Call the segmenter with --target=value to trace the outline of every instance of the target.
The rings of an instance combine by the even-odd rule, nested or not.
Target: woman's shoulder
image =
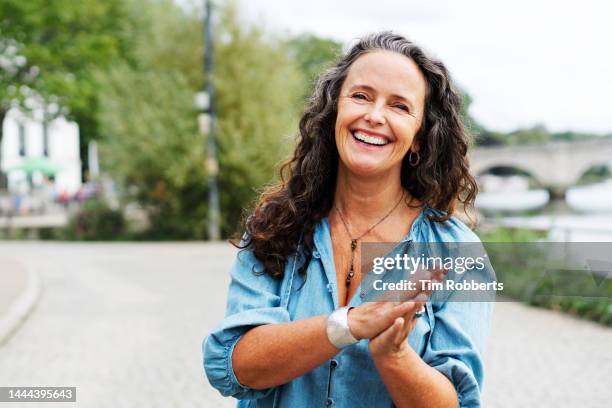
[[[424,211],[425,212],[424,223],[426,226],[424,233],[427,235],[428,241],[447,242],[480,242],[480,239],[473,230],[469,227],[460,219],[456,216],[452,215],[449,219],[442,221],[436,221],[429,218],[432,217],[437,217],[446,216],[447,212],[430,207],[426,207]]]

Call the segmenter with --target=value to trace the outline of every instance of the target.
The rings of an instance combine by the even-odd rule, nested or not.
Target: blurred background
[[[200,341],[224,313],[227,273],[236,251],[224,241],[239,230],[241,217],[252,205],[262,187],[278,179],[278,164],[292,152],[298,121],[317,75],[363,34],[388,28],[408,37],[445,62],[464,98],[464,119],[475,139],[469,158],[481,191],[477,198],[478,233],[483,241],[510,242],[517,241],[612,242],[612,120],[609,97],[612,92],[611,5],[597,0],[570,3],[546,1],[439,1],[430,4],[413,1],[327,1],[65,0],[0,0],[0,385],[77,386],[78,406],[233,406],[208,386],[201,367]],[[607,384],[612,373],[612,275],[602,275],[608,298],[537,301],[531,283],[533,275],[525,274],[508,292],[516,302],[498,303],[487,354],[486,406],[609,406],[612,394]]]

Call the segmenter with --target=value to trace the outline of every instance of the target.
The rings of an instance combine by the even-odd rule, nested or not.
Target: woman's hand
[[[381,357],[401,357],[402,353],[406,351],[408,344],[406,340],[408,336],[415,326],[417,319],[415,313],[424,307],[425,301],[405,302],[411,306],[409,310],[404,316],[398,317],[395,320],[388,328],[370,340],[369,345],[369,350],[373,358],[377,359]]]
[[[402,298],[405,300],[407,295],[413,301],[389,301],[367,302],[357,307],[350,310],[348,314],[348,322],[350,330],[353,336],[358,339],[372,339],[392,327],[400,317],[404,318],[401,327],[405,325],[408,320],[412,320],[414,313],[421,309],[414,306],[415,301],[422,306],[424,301],[428,299],[431,294],[431,288],[424,283],[425,279],[419,279],[418,289],[409,293],[403,291]],[[447,273],[444,269],[429,271],[429,280],[434,281],[442,281]]]

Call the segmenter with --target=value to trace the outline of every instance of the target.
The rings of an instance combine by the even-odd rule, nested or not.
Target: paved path
[[[25,290],[27,282],[27,272],[21,264],[12,257],[0,257],[0,318],[6,313],[14,302],[17,301],[21,293]]]
[[[36,267],[43,280],[43,292],[37,307],[26,322],[0,350],[0,386],[48,385],[77,387],[77,407],[234,407],[234,401],[220,397],[206,382],[201,365],[201,341],[209,329],[221,318],[224,309],[228,270],[235,252],[231,246],[224,244],[88,244],[0,242],[0,258],[10,255],[28,267]],[[609,407],[612,400],[612,330],[552,312],[539,310],[512,303],[497,303],[487,353],[487,375],[485,387],[484,407]],[[53,404],[55,408],[75,404]],[[19,407],[36,406],[23,402]]]

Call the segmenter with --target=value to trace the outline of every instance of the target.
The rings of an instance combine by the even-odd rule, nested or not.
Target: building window
[[[25,127],[23,123],[18,123],[18,142],[19,156],[21,157],[25,157],[26,155],[26,131]]]

